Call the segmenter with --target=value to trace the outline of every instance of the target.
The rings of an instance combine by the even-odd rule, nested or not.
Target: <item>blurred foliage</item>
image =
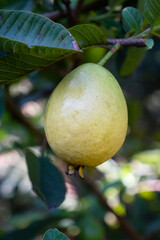
[[[33,191],[29,178],[25,156],[26,147],[30,147],[39,153],[45,150],[44,155],[49,157],[52,162],[63,174],[66,166],[58,159],[54,155],[46,144],[44,136],[43,123],[45,107],[50,94],[63,77],[75,67],[85,62],[98,62],[107,50],[91,46],[82,53],[75,54],[53,64],[40,71],[30,74],[20,82],[0,87],[0,240],[34,240],[47,239],[48,235],[44,236],[45,231],[56,228],[66,235],[70,240],[120,240],[130,240],[129,236],[123,231],[117,218],[110,210],[106,211],[87,183],[77,177],[70,177],[64,176],[67,191],[65,200],[59,208],[50,210],[46,206],[41,199],[37,197]],[[107,203],[119,216],[126,216],[140,234],[149,235],[151,240],[160,240],[160,118],[160,50],[159,31],[155,31],[154,48],[148,51],[126,48],[121,48],[105,65],[115,76],[121,85],[127,100],[129,119],[128,135],[122,148],[114,157],[95,169],[86,169],[85,174],[104,196]],[[145,1],[117,0],[119,1],[109,1],[109,7],[98,7],[83,12],[77,17],[76,24],[89,23],[97,24],[108,38],[121,38],[131,34],[130,28],[125,32],[122,26],[121,10],[127,7],[138,8],[141,13],[151,5],[144,6]],[[0,9],[17,9],[31,11],[35,13],[44,13],[54,11],[62,11],[66,9],[65,1],[33,0],[20,1],[16,0],[0,0]],[[72,25],[69,18],[66,16],[55,20],[69,29]],[[56,185],[56,180],[50,182],[46,176],[47,183],[44,188],[49,185],[52,191]],[[147,15],[148,23],[157,17],[155,10],[152,15]],[[77,7],[78,0],[71,0],[71,7]],[[83,4],[92,4],[94,0],[85,0]],[[157,18],[153,25],[159,26],[159,18]],[[36,177],[36,173],[32,171],[32,178]],[[51,168],[49,174],[55,173]]]
[[[26,152],[26,158],[28,169],[29,176],[33,186],[33,189],[36,193],[47,205],[49,209],[55,208],[57,207],[64,201],[66,190],[65,186],[64,181],[61,174],[58,170],[53,164],[48,157],[39,157],[34,154],[31,150],[27,149]]]

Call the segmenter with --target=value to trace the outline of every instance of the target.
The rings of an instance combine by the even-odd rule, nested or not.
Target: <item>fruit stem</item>
[[[83,166],[79,166],[78,172],[81,179],[84,179],[84,175],[83,170],[84,167]]]
[[[74,175],[75,177],[76,173],[77,171],[81,179],[84,179],[84,175],[83,170],[84,166],[76,166],[69,164],[68,163],[67,170],[66,169],[65,173],[70,176]]]
[[[110,50],[111,51],[108,51],[104,57],[97,63],[102,66],[107,62],[107,61],[114,53],[120,49],[121,45],[118,43],[114,45]]]
[[[65,173],[70,176],[77,174],[76,173],[76,167],[70,164],[68,164],[67,169]]]

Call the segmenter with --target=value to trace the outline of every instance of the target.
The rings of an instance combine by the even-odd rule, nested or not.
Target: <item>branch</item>
[[[107,39],[108,43],[108,44],[112,45],[119,44],[122,46],[127,46],[125,47],[129,46],[144,47],[146,47],[147,46],[145,41],[146,40],[142,38],[134,39],[126,38],[128,39]]]
[[[111,207],[107,204],[106,200],[102,194],[98,189],[95,184],[95,183],[93,184],[89,179],[85,177],[85,182],[88,187],[95,196],[96,196],[103,207],[105,209],[108,211],[112,212],[117,218],[121,226],[125,233],[127,233],[130,238],[130,239],[135,240],[144,240],[144,238],[140,236],[138,232],[136,230],[131,224],[127,218],[117,215]]]
[[[114,45],[110,50],[111,51],[108,51],[106,55],[97,63],[102,66],[106,63],[106,62],[114,53],[120,49],[121,45],[118,43]]]
[[[101,8],[106,6],[107,5],[107,1],[105,0],[97,0],[97,1],[87,4],[81,6],[81,12],[85,13],[86,12],[90,11],[91,10],[96,10],[101,9]],[[56,11],[44,13],[43,16],[47,17],[54,21],[56,21],[67,16],[68,12],[67,9],[62,12],[63,11]],[[76,7],[72,9],[72,12],[76,11]]]
[[[125,46],[126,47],[131,46],[142,47],[146,47],[146,43],[144,39],[140,38],[141,39],[133,39],[127,38],[129,39],[107,39],[108,44],[113,45],[113,46],[106,54],[98,63],[99,65],[103,66],[106,62],[113,54],[119,50],[121,46]]]

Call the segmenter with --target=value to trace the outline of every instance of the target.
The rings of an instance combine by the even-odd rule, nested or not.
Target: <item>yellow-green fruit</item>
[[[86,49],[85,48],[83,56],[84,58],[84,62],[89,62],[96,63],[100,61],[105,54],[106,53],[106,49],[101,47],[91,47]]]
[[[60,83],[53,92],[48,103],[45,115],[45,130],[48,142],[56,155],[63,160],[75,166],[96,166],[109,159],[119,150],[123,143],[126,135],[127,127],[127,110],[125,98],[118,83],[112,74],[103,67],[93,63],[86,63],[71,71]]]

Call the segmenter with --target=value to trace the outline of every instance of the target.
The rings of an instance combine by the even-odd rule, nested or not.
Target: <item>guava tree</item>
[[[88,239],[109,239],[114,240],[121,239],[146,240],[159,238],[160,219],[158,215],[160,199],[158,186],[160,173],[158,165],[160,159],[159,104],[160,97],[159,72],[160,58],[159,54],[160,20],[160,0],[141,0],[137,1],[121,0],[72,0],[28,0],[22,1],[12,0],[0,2],[0,111],[1,123],[0,136],[1,142],[0,146],[1,152],[0,158],[3,162],[7,153],[11,153],[11,158],[16,153],[21,159],[25,158],[29,178],[34,192],[38,197],[38,201],[34,194],[26,191],[21,184],[23,177],[23,173],[15,173],[12,181],[12,171],[5,172],[0,175],[0,195],[2,199],[2,206],[6,204],[4,217],[0,218],[2,222],[0,240],[39,239],[47,240]],[[65,176],[66,165],[58,156],[64,160],[68,150],[76,155],[70,140],[74,143],[76,138],[70,137],[64,131],[70,128],[70,133],[75,117],[68,114],[67,124],[64,129],[61,99],[68,89],[67,84],[73,84],[69,78],[64,84],[65,91],[58,90],[56,98],[60,97],[54,108],[57,123],[61,136],[64,140],[63,148],[59,154],[58,140],[54,142],[53,150],[58,148],[56,156],[50,148],[55,136],[49,131],[52,127],[52,116],[49,116],[49,122],[47,126],[47,134],[51,140],[48,145],[44,129],[44,114],[47,102],[52,92],[63,78],[69,76],[74,77],[84,75],[85,85],[90,77],[87,94],[82,98],[92,119],[100,113],[99,120],[90,125],[90,131],[105,115],[105,107],[100,111],[102,101],[98,102],[93,116],[91,111],[93,101],[89,104],[86,99],[93,96],[100,86],[98,74],[101,67],[109,69],[117,79],[124,92],[128,107],[128,128],[126,141],[121,150],[117,153],[125,138],[127,121],[126,112],[126,106],[122,95],[119,99],[119,91],[112,91],[113,79],[110,74],[108,83],[110,95],[104,99],[110,111],[109,116],[114,115],[114,124],[106,127],[109,134],[107,138],[114,136],[113,141],[109,141],[108,148],[111,152],[107,159],[113,156],[108,162],[98,168],[89,168],[85,170],[85,180],[76,177],[74,169],[68,169],[74,176]],[[93,136],[94,140],[98,139],[100,145],[96,145],[83,165],[93,167],[105,161],[101,160],[94,164],[89,164],[95,156],[104,156],[99,153],[103,144],[99,139],[101,129],[96,126],[97,132]],[[88,150],[84,148],[92,139],[88,137],[92,130],[84,139],[87,129],[83,131],[84,122],[79,118],[77,123],[79,138],[84,142],[82,151],[77,154],[87,156]],[[67,194],[73,187],[76,198],[76,207],[71,206],[70,209],[62,207]],[[78,66],[84,66],[84,63],[94,63],[91,70],[83,72],[82,67],[71,75],[68,74]],[[12,192],[7,186],[7,182],[15,182]],[[82,168],[78,164],[79,174],[83,177]],[[12,168],[20,168],[21,160]],[[98,79],[93,88],[94,80],[94,73]],[[115,100],[120,109],[115,110]],[[69,98],[75,93],[68,91]],[[81,88],[76,94],[75,99],[81,92]],[[103,96],[97,93],[97,100]],[[67,106],[74,107],[69,102]],[[104,84],[101,88],[101,94],[103,91]],[[59,120],[63,121],[59,126]],[[5,225],[10,218],[9,223]]]

